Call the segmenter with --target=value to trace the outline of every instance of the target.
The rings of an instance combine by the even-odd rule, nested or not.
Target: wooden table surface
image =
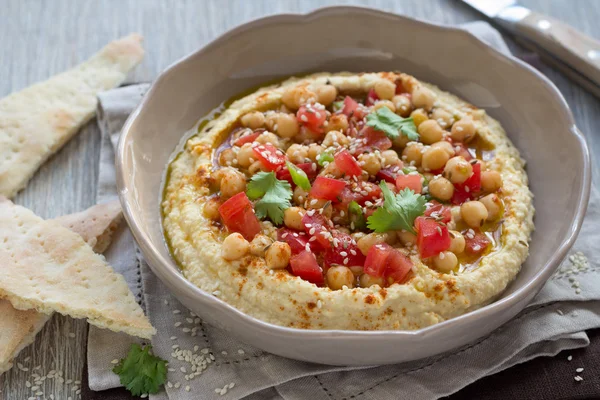
[[[375,0],[353,1],[301,0],[178,1],[162,0],[55,0],[49,1],[27,0],[0,0],[0,97],[56,74],[83,60],[110,41],[131,32],[144,34],[147,53],[142,64],[137,68],[130,81],[150,81],[168,65],[236,25],[264,15],[286,12],[306,12],[318,7],[333,4],[358,4],[395,12],[442,24],[455,24],[481,19],[481,16],[457,0]],[[84,209],[95,203],[99,152],[99,132],[94,120],[38,171],[26,189],[14,201],[30,208],[40,216],[50,218]],[[87,331],[86,323],[55,315],[38,336],[34,344],[23,351],[17,361],[31,367],[41,366],[38,373],[45,374],[52,370],[62,371],[65,379],[81,380]],[[521,4],[567,22],[593,37],[600,38],[600,0],[520,0]],[[600,135],[595,135],[595,129],[600,126],[600,102],[557,72],[544,68],[544,72],[555,82],[569,103],[581,130],[586,134],[593,153],[600,148]],[[14,368],[0,378],[0,399],[26,399],[34,394],[25,385],[33,373]],[[59,384],[57,380],[47,379],[42,389],[45,398],[65,399],[69,396],[76,397],[73,385]],[[596,173],[593,180],[598,184],[599,177]]]

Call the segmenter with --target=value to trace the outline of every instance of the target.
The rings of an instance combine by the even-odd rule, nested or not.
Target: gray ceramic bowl
[[[487,334],[520,312],[553,273],[571,246],[580,228],[589,196],[591,174],[588,150],[563,97],[549,80],[519,60],[500,54],[464,30],[428,24],[392,14],[356,7],[333,7],[321,9],[306,15],[278,15],[257,20],[235,28],[200,50],[174,64],[159,77],[124,127],[117,153],[117,177],[120,196],[127,220],[152,270],[180,301],[208,322],[231,332],[244,342],[282,356],[321,363],[344,365],[368,365],[403,362],[444,352],[473,341]],[[246,315],[189,283],[182,275],[173,261],[164,242],[159,207],[163,176],[168,159],[183,135],[196,121],[221,102],[249,88],[277,78],[314,71],[346,71],[400,70],[437,85],[485,109],[501,122],[526,161],[531,188],[535,195],[536,229],[531,242],[531,254],[516,279],[496,302],[473,312],[418,331],[324,331],[291,329],[269,324]],[[302,37],[292,45],[290,39]]]

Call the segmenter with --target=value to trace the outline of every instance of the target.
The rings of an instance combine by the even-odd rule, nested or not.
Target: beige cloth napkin
[[[110,263],[125,276],[159,333],[152,341],[156,353],[169,361],[169,384],[164,391],[149,398],[165,400],[256,398],[332,400],[337,399],[394,399],[398,398],[429,399],[451,394],[478,379],[538,356],[552,356],[563,350],[586,346],[590,342],[583,330],[600,327],[600,302],[598,264],[575,263],[566,259],[558,274],[551,279],[529,307],[514,319],[488,336],[458,350],[426,359],[402,364],[369,368],[351,368],[324,366],[282,358],[241,343],[228,333],[207,325],[178,302],[152,273],[141,257],[128,230],[122,229],[106,255]],[[99,201],[117,192],[114,183],[113,148],[125,119],[138,103],[148,86],[144,84],[115,89],[100,95],[99,122],[103,135],[100,171]],[[92,390],[101,390],[119,386],[118,377],[111,372],[111,360],[124,356],[133,339],[91,327],[88,346],[89,383]],[[600,255],[600,232],[593,226],[600,220],[600,203],[595,189],[583,229],[573,251],[583,250],[589,255]],[[499,33],[486,23],[479,22],[463,25],[467,29],[502,52],[509,52]],[[400,347],[389,351],[403,351]]]

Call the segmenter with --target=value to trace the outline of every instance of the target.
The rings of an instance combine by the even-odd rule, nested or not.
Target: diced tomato
[[[417,245],[421,258],[426,258],[434,256],[448,249],[451,243],[451,239],[447,227],[438,223],[434,219],[425,217],[418,217],[415,222],[415,226],[417,230]]]
[[[268,143],[266,144],[262,144],[252,147],[253,152],[268,170],[272,171],[276,170],[285,164],[286,158],[285,154],[274,146]]]
[[[395,283],[402,283],[405,279],[408,274],[412,269],[413,265],[412,261],[405,255],[399,251],[394,249],[390,253],[386,261],[387,266],[386,266],[384,274],[387,278],[392,278]]]
[[[386,267],[386,262],[390,253],[394,250],[391,246],[385,243],[382,243],[371,246],[369,250],[364,263],[364,267],[363,272],[375,277],[380,277],[384,274]]]
[[[455,188],[453,196],[451,200],[452,203],[457,205],[462,203],[474,197],[481,189],[481,163],[477,162],[472,165],[473,172],[471,176],[467,180],[461,184],[454,184]]]
[[[400,169],[403,166],[399,166],[389,167],[381,169],[377,174],[376,176],[378,180],[383,180],[387,182],[395,185],[397,176],[398,174],[396,168]]]
[[[261,230],[260,224],[258,219],[254,213],[253,206],[245,192],[240,192],[223,203],[219,208],[219,212],[225,225],[230,231],[241,233],[247,240],[251,241]]]
[[[336,166],[345,174],[349,176],[360,176],[362,173],[362,169],[360,165],[357,161],[347,150],[343,150],[335,155],[334,158]]]
[[[359,103],[349,96],[346,96],[344,100],[344,106],[342,110],[342,113],[346,115],[347,117],[351,117],[354,113],[358,107]]]
[[[313,169],[313,163],[300,163],[295,165],[307,174],[308,179],[312,181],[316,177],[317,171]],[[288,181],[292,186],[292,188],[296,186],[287,167],[277,170],[276,175],[277,179],[284,180]]]
[[[397,176],[395,184],[398,190],[402,190],[406,188],[412,190],[416,193],[421,193],[422,189],[421,175],[417,174],[412,175],[401,175]]]
[[[346,185],[346,182],[337,179],[329,178],[322,176],[318,176],[313,183],[309,194],[312,198],[328,200],[335,201],[339,201],[338,197]]]
[[[381,188],[377,185],[373,183],[369,182],[360,182],[354,189],[347,185],[340,194],[339,196],[341,208],[347,208],[352,201],[356,201],[360,205],[364,205],[366,201],[373,201],[381,196]]]
[[[336,231],[333,234],[334,239],[332,244],[337,244],[337,246],[330,246],[326,251],[324,255],[324,264],[328,266],[334,265],[357,266],[363,266],[365,261],[365,257],[359,249],[352,237],[348,234]]]
[[[368,106],[373,106],[376,102],[376,101],[380,100],[374,89],[370,89],[368,93],[367,97],[365,101],[365,105]]]
[[[299,123],[305,126],[312,131],[318,133],[324,133],[323,125],[326,120],[327,116],[325,109],[321,107],[317,107],[314,105],[310,104],[301,106],[297,112],[296,116]]]
[[[293,254],[297,254],[305,250],[306,250],[306,245],[310,237],[304,232],[294,230],[286,228],[280,228],[277,233],[278,242],[279,241],[287,243],[290,247]]]
[[[451,208],[440,203],[434,200],[428,203],[430,204],[425,211],[424,216],[431,217],[441,222],[445,223],[449,223],[452,218]]]
[[[323,284],[324,280],[322,268],[319,266],[315,257],[311,252],[303,251],[291,257],[290,264],[292,274],[317,285]]]
[[[355,154],[359,154],[376,150],[384,151],[392,147],[392,141],[387,137],[385,133],[377,130],[369,126],[365,126],[359,133],[359,137],[364,138],[365,142],[358,147],[354,152]]]
[[[472,255],[479,255],[485,252],[488,248],[491,243],[490,239],[482,232],[476,232],[472,239],[465,235],[465,252]]]
[[[238,138],[234,143],[235,146],[243,146],[244,144],[254,142],[264,131],[264,129],[261,129],[245,135],[244,135]]]
[[[330,225],[326,218],[321,214],[314,212],[311,216],[308,211],[303,217],[301,221],[305,228],[305,232],[311,237],[315,237],[315,240],[309,240],[311,250],[316,251],[326,249],[331,247],[330,239],[332,238],[330,231]]]

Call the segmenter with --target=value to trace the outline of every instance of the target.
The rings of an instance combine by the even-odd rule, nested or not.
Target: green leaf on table
[[[125,386],[134,396],[139,396],[143,394],[153,394],[157,393],[166,380],[167,372],[166,361],[150,353],[152,346],[148,345],[143,348],[138,344],[132,344],[127,356],[123,359],[113,368],[113,372],[119,376],[121,384]]]

